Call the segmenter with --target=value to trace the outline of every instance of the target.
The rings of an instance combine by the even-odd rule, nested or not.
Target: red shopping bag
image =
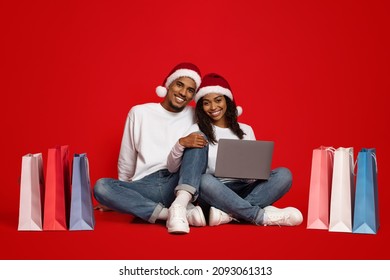
[[[44,212],[44,221],[43,230],[67,230],[67,218],[66,197],[69,193],[70,185],[69,157],[68,146],[60,146],[48,150],[47,168],[46,177],[46,182]]]
[[[332,181],[333,164],[334,148],[322,146],[313,150],[312,159],[311,173],[309,195],[308,215],[307,226],[308,229],[328,229],[329,225],[329,218],[330,196]]]

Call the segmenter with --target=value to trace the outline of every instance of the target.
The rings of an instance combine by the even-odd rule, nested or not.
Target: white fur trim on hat
[[[169,87],[170,84],[175,80],[181,77],[188,77],[194,80],[196,84],[196,89],[198,89],[201,83],[201,78],[197,72],[189,69],[179,69],[173,73],[167,78],[166,82],[165,87]]]
[[[156,94],[160,97],[162,98],[166,96],[167,92],[167,89],[165,87],[161,86],[157,86],[156,89]]]
[[[199,90],[195,96],[195,102],[196,102],[201,98],[210,93],[216,93],[224,95],[228,97],[232,100],[233,100],[233,96],[231,91],[229,89],[216,85],[218,86],[209,86],[203,87]]]

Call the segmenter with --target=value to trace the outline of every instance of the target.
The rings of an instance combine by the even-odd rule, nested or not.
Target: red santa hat
[[[191,63],[183,62],[185,63],[181,63],[174,67],[167,77],[165,79],[162,86],[161,85],[157,87],[156,88],[156,92],[159,97],[165,97],[167,93],[167,89],[173,81],[174,81],[179,78],[184,77],[188,77],[194,80],[196,85],[196,90],[198,89],[201,83],[201,74],[199,68],[195,65]]]
[[[233,96],[232,91],[229,84],[223,77],[218,74],[214,73],[210,73],[210,74],[205,75],[202,80],[202,82],[194,98],[195,102],[199,102],[197,101],[209,93],[214,93],[221,94],[226,96],[230,99],[233,100]],[[237,115],[239,116],[242,114],[243,110],[241,106],[237,106]]]

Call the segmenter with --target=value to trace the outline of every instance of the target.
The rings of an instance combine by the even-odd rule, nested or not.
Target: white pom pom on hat
[[[162,98],[166,96],[167,92],[167,88],[166,88],[162,86],[157,86],[156,89],[156,94],[160,97]]]
[[[204,76],[201,84],[198,91],[195,96],[195,102],[196,102],[206,95],[210,93],[216,93],[224,95],[233,100],[233,95],[229,84],[223,77],[218,74],[214,73],[211,73]],[[237,116],[240,116],[243,112],[243,108],[240,106],[236,106],[237,112]]]
[[[172,82],[179,78],[184,77],[188,77],[194,80],[196,85],[196,90],[198,89],[201,83],[201,74],[199,68],[195,65],[191,63],[185,62],[184,62],[177,65],[173,68],[169,74],[165,79],[162,85],[156,87],[156,94],[160,97],[162,98],[166,96],[167,92],[167,88],[169,87]]]
[[[243,108],[240,106],[238,106],[236,107],[237,111],[237,116],[238,116],[242,115],[243,111]]]

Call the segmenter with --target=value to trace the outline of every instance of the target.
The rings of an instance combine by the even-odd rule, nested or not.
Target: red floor
[[[297,227],[265,227],[242,224],[232,224],[215,227],[192,228],[189,235],[170,235],[163,224],[148,224],[124,214],[109,212],[96,212],[96,226],[94,231],[72,232],[17,232],[17,213],[3,213],[0,225],[0,234],[2,242],[0,253],[0,259],[189,259],[327,259],[390,259],[390,252],[384,248],[390,234],[386,224],[381,227],[377,235],[366,235],[330,232],[318,230],[307,230],[305,223]]]

